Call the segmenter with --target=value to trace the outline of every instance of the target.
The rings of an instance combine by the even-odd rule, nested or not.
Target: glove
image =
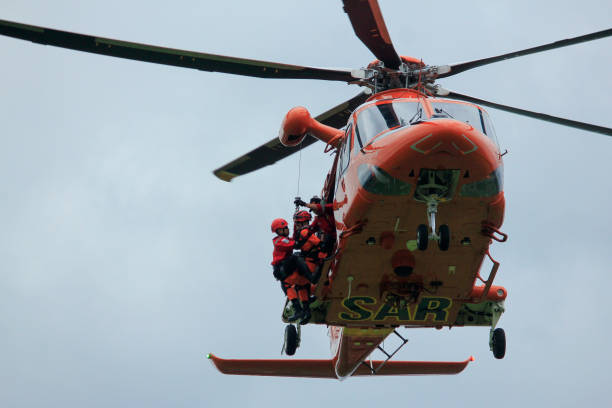
[[[300,199],[302,198],[297,197],[294,201],[294,205],[299,206],[305,206],[308,204],[302,200]]]

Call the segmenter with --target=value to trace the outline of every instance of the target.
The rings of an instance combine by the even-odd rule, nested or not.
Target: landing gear
[[[451,200],[456,189],[459,177],[460,170],[443,170],[421,169],[418,179],[415,195],[415,199],[427,205],[427,216],[428,226],[423,225],[419,225],[417,232],[417,246],[419,250],[426,250],[428,240],[436,240],[441,251],[447,251],[450,246],[450,228],[445,224],[440,226],[440,230],[436,231],[436,217],[439,204]]]
[[[506,339],[504,330],[501,328],[497,328],[492,332],[491,341],[490,347],[492,351],[495,358],[497,359],[501,359],[505,356],[506,344]]]
[[[429,226],[422,224],[417,227],[417,248],[422,251],[427,249],[429,240],[433,240],[437,241],[439,249],[442,251],[448,251],[450,244],[450,230],[449,226],[445,224],[441,225],[437,233],[435,233],[435,217],[437,210],[437,203],[433,206],[428,205],[428,214]]]
[[[297,327],[292,324],[288,324],[285,329],[284,339],[284,343],[282,352],[289,356],[293,356],[300,344],[301,331],[299,324]]]
[[[503,302],[500,302],[492,308],[492,315],[490,335],[489,344],[490,349],[496,359],[503,359],[505,355],[506,347],[506,338],[504,330],[501,328],[495,328],[496,325],[503,312],[505,311],[504,307]]]
[[[445,224],[440,226],[439,231],[439,236],[438,245],[440,249],[440,250],[445,251],[449,249],[450,241],[450,231],[449,226]]]
[[[422,224],[418,226],[417,231],[417,248],[422,251],[426,250],[428,245],[429,236],[428,232],[428,228],[426,225]]]
[[[291,301],[287,300],[284,308],[282,317],[283,321],[288,322],[284,331],[284,340],[281,352],[289,356],[293,356],[300,345],[301,339],[301,326],[307,324],[311,317],[311,313],[310,306],[311,300],[305,301],[302,303],[297,299],[292,299]],[[312,302],[317,302],[313,298]],[[316,306],[320,306],[320,301]]]

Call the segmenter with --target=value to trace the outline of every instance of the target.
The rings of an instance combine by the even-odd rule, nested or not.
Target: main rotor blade
[[[546,114],[513,107],[496,103],[449,91],[449,93],[446,97],[465,101],[477,104],[482,105],[528,117],[580,129],[603,134],[608,136],[612,136],[612,129],[605,127],[558,117]]]
[[[401,63],[401,59],[395,50],[389,35],[380,9],[377,0],[343,0],[344,10],[348,15],[356,35],[377,58],[384,63],[385,67],[393,69],[398,69]]]
[[[522,50],[508,53],[497,56],[476,60],[460,63],[450,65],[450,72],[437,76],[440,78],[451,76],[465,71],[474,68],[493,63],[517,57],[541,52],[581,43],[612,36],[612,29],[607,29],[602,31],[567,39],[561,40],[551,43]]]
[[[315,79],[348,82],[354,80],[349,70],[340,70],[308,67],[239,58],[174,49],[130,42],[91,36],[18,23],[4,20],[0,20],[0,34],[37,43],[121,58],[202,70],[265,78]]]
[[[293,147],[286,147],[282,145],[277,137],[272,140],[225,165],[217,169],[212,172],[220,179],[229,182],[234,178],[251,172],[273,164],[282,159],[318,141],[319,140],[311,136],[307,136],[300,145]],[[337,128],[340,128],[346,125],[352,112],[370,96],[364,93],[360,93],[354,97],[314,118],[323,124]]]

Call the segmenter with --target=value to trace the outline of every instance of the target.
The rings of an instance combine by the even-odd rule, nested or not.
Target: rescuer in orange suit
[[[317,280],[320,278],[324,261],[327,256],[321,249],[322,242],[316,234],[314,229],[309,224],[312,217],[308,211],[297,211],[294,215],[294,240],[296,241],[295,248],[300,250],[299,256],[305,260],[309,269]],[[314,294],[316,282],[312,282],[309,288],[309,296],[308,307],[316,298]]]
[[[274,251],[273,252],[273,274],[275,278],[281,281],[281,286],[293,306],[294,314],[288,317],[288,321],[296,321],[300,319],[305,322],[310,318],[310,312],[308,305],[310,284],[316,282],[319,276],[313,275],[303,259],[293,254],[295,246],[295,240],[289,237],[289,230],[287,221],[279,218],[272,221],[271,230],[278,235],[273,238]],[[301,307],[303,302],[305,307]]]
[[[295,248],[300,250],[299,255],[306,260],[306,262],[311,272],[315,273],[315,270],[319,269],[327,255],[327,254],[323,252],[321,247],[322,241],[315,233],[315,229],[309,224],[312,217],[308,211],[297,211],[294,216],[294,240],[296,241]]]
[[[319,231],[323,234],[322,242],[323,240],[322,248],[324,252],[330,254],[332,253],[336,238],[335,220],[333,212],[333,204],[324,202],[316,195],[311,198],[310,203],[306,203],[299,197],[295,199],[294,204],[297,206],[303,206],[308,208],[315,213],[315,218],[310,227]]]

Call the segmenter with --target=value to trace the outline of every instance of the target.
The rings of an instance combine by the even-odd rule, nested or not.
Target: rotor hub
[[[402,56],[401,58],[402,62],[398,69],[387,68],[382,61],[376,60],[370,63],[367,67],[351,71],[351,75],[357,80],[351,83],[369,88],[375,93],[391,89],[402,88],[413,88],[411,89],[426,87],[430,90],[438,76],[450,71],[450,66],[446,65],[440,66],[433,66],[427,65],[417,58]]]

